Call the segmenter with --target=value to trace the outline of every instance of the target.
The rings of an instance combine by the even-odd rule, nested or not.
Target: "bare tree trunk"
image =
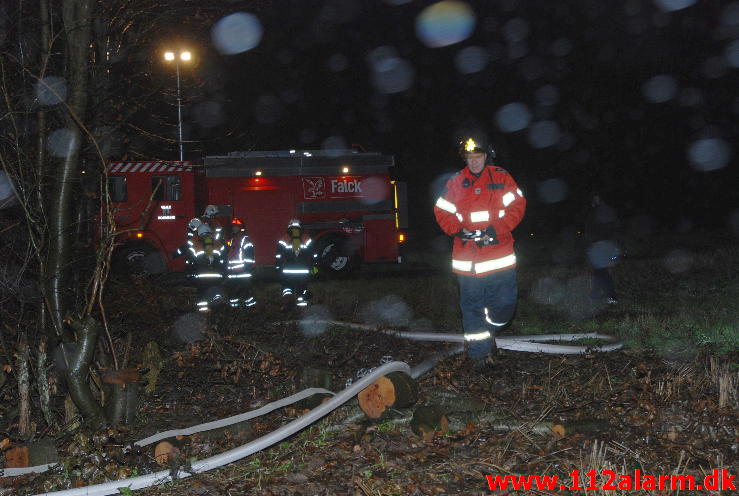
[[[45,281],[46,296],[49,307],[50,317],[57,337],[63,335],[63,321],[67,309],[65,298],[69,293],[67,286],[71,257],[71,213],[73,197],[73,182],[76,177],[82,138],[81,128],[87,106],[87,86],[89,59],[89,48],[91,41],[91,0],[65,0],[62,7],[66,39],[67,43],[69,96],[68,103],[68,144],[63,162],[57,171],[53,195],[54,209],[49,211],[49,256]]]
[[[104,412],[94,396],[89,384],[89,368],[95,351],[99,326],[92,316],[87,315],[82,322],[73,321],[72,325],[78,334],[76,349],[71,358],[65,376],[70,395],[76,406],[83,416],[86,422],[94,428],[100,428],[107,424]]]
[[[37,370],[36,381],[40,399],[40,407],[49,428],[54,428],[56,424],[54,418],[50,405],[50,394],[49,379],[46,366],[47,353],[46,348],[47,342],[45,337],[41,337],[41,341],[38,347],[38,353],[36,365]]]
[[[19,430],[21,437],[28,438],[33,434],[31,430],[30,413],[30,380],[28,360],[29,356],[28,347],[24,335],[17,349],[17,359],[18,381],[19,395],[20,399],[19,404]]]

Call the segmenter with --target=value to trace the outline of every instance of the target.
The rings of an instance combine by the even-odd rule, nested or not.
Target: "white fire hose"
[[[435,354],[411,369],[405,362],[391,362],[380,366],[336,394],[323,388],[310,388],[252,411],[227,418],[178,430],[165,431],[135,442],[134,446],[145,446],[163,439],[179,435],[187,435],[223,427],[254,418],[319,393],[335,395],[306,414],[275,430],[242,446],[202,460],[192,462],[186,469],[166,470],[140,476],[112,481],[94,485],[35,495],[40,496],[103,496],[120,493],[119,488],[136,490],[171,481],[176,478],[184,478],[234,462],[278,443],[315,422],[353,398],[378,378],[393,372],[401,371],[416,379],[435,366],[439,360],[464,351],[464,335],[453,333],[412,332],[392,330],[381,330],[374,326],[344,322],[324,320],[309,320],[301,323],[343,326],[358,329],[379,331],[392,336],[413,340],[458,343],[455,347]],[[620,349],[623,345],[611,336],[594,333],[566,334],[503,336],[496,337],[496,347],[507,350],[556,354],[585,354],[593,352],[606,352]],[[5,470],[1,473],[3,477],[43,472],[52,468],[54,464]],[[595,339],[609,341],[608,345],[580,346],[551,344],[552,341],[575,341],[583,339]]]

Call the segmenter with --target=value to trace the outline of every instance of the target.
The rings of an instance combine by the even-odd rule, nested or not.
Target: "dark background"
[[[518,233],[552,234],[578,228],[591,191],[600,190],[632,230],[689,232],[709,226],[730,234],[739,234],[739,178],[736,161],[739,47],[739,2],[704,0],[562,0],[514,0],[465,2],[475,16],[472,35],[448,46],[430,47],[418,36],[415,23],[432,1],[286,0],[271,2],[227,2],[218,9],[184,11],[180,21],[157,32],[132,66],[150,73],[150,103],[132,118],[145,133],[130,137],[117,158],[177,158],[174,69],[160,61],[162,46],[181,45],[193,51],[196,63],[181,69],[186,158],[198,162],[204,154],[223,154],[234,150],[309,149],[360,146],[396,156],[395,176],[409,183],[411,226],[418,234],[438,235],[431,209],[446,173],[462,167],[455,144],[468,132],[484,132],[496,144],[498,163],[510,171],[530,201],[526,218]],[[257,47],[235,54],[224,54],[212,40],[214,26],[228,14],[245,11],[258,17],[264,32]],[[499,118],[514,103],[527,114],[523,128],[509,133]],[[461,64],[464,55],[473,66]]]

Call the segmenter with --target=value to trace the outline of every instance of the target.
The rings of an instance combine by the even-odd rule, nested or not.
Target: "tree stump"
[[[437,405],[428,405],[426,406],[420,406],[415,409],[411,421],[411,429],[426,441],[432,439],[437,430],[445,431],[449,431],[449,424],[448,419],[445,413],[445,408]]]
[[[394,372],[378,379],[358,394],[358,399],[360,407],[367,416],[372,419],[379,419],[388,408],[404,408],[412,405],[417,401],[418,395],[418,387],[415,381],[409,376],[401,372]]]
[[[323,388],[329,390],[332,388],[332,376],[330,372],[325,370],[308,367],[304,367],[298,377],[297,384],[297,389],[300,390],[311,388]],[[332,396],[327,393],[319,393],[311,396],[300,401],[296,404],[296,408],[301,409],[312,409],[318,406],[327,398]]]

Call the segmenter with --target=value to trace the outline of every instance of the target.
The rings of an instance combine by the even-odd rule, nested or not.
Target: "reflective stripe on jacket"
[[[516,261],[513,244],[514,240],[511,232],[521,221],[525,213],[526,199],[514,180],[505,169],[492,165],[486,165],[478,178],[466,167],[448,180],[442,195],[438,198],[434,207],[434,211],[437,222],[443,231],[454,238],[452,258],[452,268],[455,273],[476,276],[484,276],[494,272],[515,267]],[[470,231],[480,230],[493,234],[498,243],[481,246],[473,241],[463,241],[459,235],[463,229]]]

